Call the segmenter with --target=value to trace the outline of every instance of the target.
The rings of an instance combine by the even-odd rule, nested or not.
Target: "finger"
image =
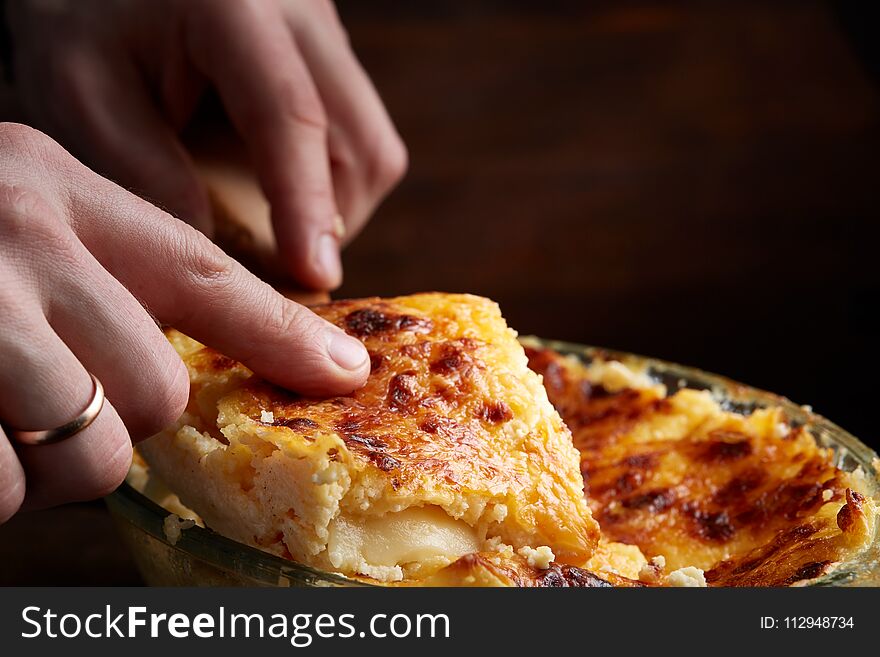
[[[90,500],[102,497],[116,489],[126,476],[132,460],[132,445],[122,421],[110,401],[106,401],[98,417],[90,425],[74,436],[56,444],[34,446],[22,445],[17,447],[18,457],[26,473],[27,489],[21,510],[34,510],[69,502]]]
[[[317,2],[309,6],[311,10],[321,12],[318,19],[294,5],[287,5],[287,21],[314,80],[329,119],[329,149],[337,204],[345,221],[347,242],[358,233],[381,201],[405,173],[407,166],[407,152],[374,86],[351,50],[347,37],[331,2]]]
[[[342,271],[334,222],[337,215],[331,178],[324,111],[315,86],[275,3],[225,3],[222,11],[198,10],[202,5],[194,3],[187,31],[191,57],[198,67],[216,86],[233,123],[248,146],[263,188],[271,204],[273,221],[280,252],[290,272],[302,283],[316,289],[331,289],[341,285]]]
[[[213,231],[209,198],[190,157],[167,122],[162,117],[132,61],[118,54],[79,47],[70,51],[60,65],[63,70],[58,82],[63,103],[56,104],[51,121],[76,151],[96,169],[210,235]]]
[[[83,194],[84,183],[71,185],[74,214],[80,218],[77,232],[81,240],[107,271],[124,284],[159,319],[238,360],[262,376],[282,386],[311,395],[343,394],[363,385],[369,372],[369,357],[363,344],[303,307],[287,299],[242,267],[198,232],[108,182],[92,180],[93,194]],[[137,245],[137,249],[126,249],[125,245]]]
[[[114,405],[133,439],[138,440],[151,436],[172,423],[182,414],[188,399],[188,374],[184,365],[153,319],[131,294],[99,264],[81,244],[77,243],[76,268],[57,268],[44,294],[47,315],[54,330],[87,369],[101,380],[108,398]]]
[[[0,427],[0,525],[11,517],[21,508],[25,493],[25,478],[24,471],[12,446],[2,427]]]
[[[61,426],[80,414],[88,404],[93,394],[93,384],[85,369],[41,316],[28,316],[29,328],[26,341],[19,335],[6,332],[0,338],[0,351],[5,366],[0,369],[0,388],[5,391],[0,400],[0,418],[7,429],[38,430]],[[70,501],[93,499],[111,492],[123,479],[130,464],[131,445],[127,431],[110,403],[106,402],[97,419],[80,433],[60,443],[40,446],[17,445],[18,459],[25,472],[28,485],[22,509],[32,509]]]

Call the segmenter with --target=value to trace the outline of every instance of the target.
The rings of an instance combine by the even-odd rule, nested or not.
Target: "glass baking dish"
[[[198,526],[183,530],[173,544],[165,534],[164,521],[170,513],[124,482],[106,501],[112,516],[146,583],[157,586],[369,586],[340,575],[320,571],[237,542]],[[880,463],[877,454],[852,435],[824,418],[780,396],[753,388],[701,370],[641,356],[570,343],[528,337],[521,340],[525,343],[541,345],[588,362],[597,355],[616,358],[630,365],[643,368],[653,379],[666,385],[670,393],[684,387],[709,390],[728,410],[745,413],[767,406],[781,406],[793,423],[805,425],[820,445],[832,448],[838,468],[849,471],[862,467],[871,497],[880,498]],[[875,523],[875,535],[869,548],[850,561],[842,563],[831,572],[809,582],[810,586],[880,586],[880,523]]]

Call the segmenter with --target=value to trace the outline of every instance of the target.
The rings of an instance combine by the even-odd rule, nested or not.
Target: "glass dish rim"
[[[523,345],[550,348],[564,355],[576,357],[581,360],[597,358],[613,359],[644,368],[651,377],[675,389],[675,380],[686,380],[688,386],[709,390],[718,400],[735,411],[744,412],[747,406],[776,405],[782,407],[792,422],[807,425],[821,446],[843,448],[864,471],[870,494],[876,499],[880,498],[880,464],[877,453],[853,435],[807,407],[799,405],[780,395],[749,386],[724,376],[674,362],[613,349],[527,335],[518,338]],[[175,550],[224,570],[231,561],[246,575],[266,584],[305,579],[327,586],[364,587],[379,586],[289,560],[232,539],[197,525],[182,531],[175,542],[171,543],[165,533],[164,522],[171,513],[137,490],[126,481],[105,499],[110,509],[141,530]],[[880,554],[880,522],[876,522],[872,544],[853,560],[841,563],[830,572],[804,583],[809,586],[825,586],[850,583],[861,574],[854,570],[867,553]],[[880,572],[880,562],[874,566]]]

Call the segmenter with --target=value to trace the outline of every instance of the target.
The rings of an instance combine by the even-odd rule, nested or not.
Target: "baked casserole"
[[[360,580],[391,585],[618,586],[790,585],[816,577],[869,545],[875,534],[876,506],[858,473],[843,472],[805,429],[790,422],[780,407],[743,414],[722,407],[709,392],[686,389],[671,393],[631,363],[599,356],[589,365],[528,342],[524,350],[492,301],[468,295],[425,294],[395,298],[340,301],[313,308],[317,313],[366,343],[373,368],[364,389],[333,399],[305,399],[257,379],[245,367],[175,331],[166,333],[191,372],[190,404],[176,425],[138,446],[154,481],[164,480],[173,492],[160,495],[165,508],[198,520],[223,535],[287,558]]]
[[[539,376],[528,368],[525,353],[494,302],[468,295],[425,294],[393,299],[342,301],[314,308],[317,313],[363,341],[371,354],[371,372],[366,386],[347,396],[325,399],[304,399],[257,379],[245,367],[173,330],[167,334],[190,370],[190,404],[177,424],[138,448],[150,467],[209,527],[229,537],[322,569],[389,582],[424,578],[465,555],[503,545],[526,555],[532,562],[551,559],[566,564],[583,564],[593,552],[600,534],[584,497],[578,457],[569,431],[549,401]]]

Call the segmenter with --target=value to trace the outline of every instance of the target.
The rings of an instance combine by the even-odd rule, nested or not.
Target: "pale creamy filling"
[[[331,565],[343,572],[356,573],[387,581],[396,581],[413,574],[413,570],[437,569],[451,563],[463,555],[479,551],[482,541],[475,530],[464,522],[452,518],[437,506],[408,508],[402,511],[374,517],[348,518],[338,517],[329,526],[327,553]]]

